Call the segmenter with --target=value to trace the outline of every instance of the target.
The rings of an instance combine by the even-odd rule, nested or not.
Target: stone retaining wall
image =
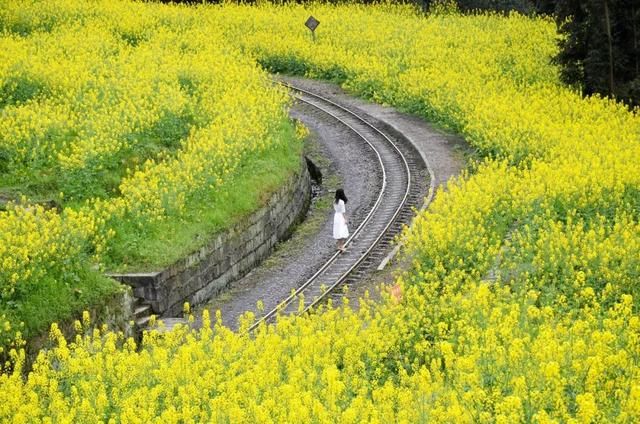
[[[311,196],[311,184],[306,164],[302,160],[300,170],[269,199],[266,205],[239,223],[215,236],[206,246],[182,259],[162,271],[147,273],[110,275],[114,278],[133,287],[134,295],[145,300],[152,308],[154,314],[167,317],[181,315],[184,301],[194,305],[202,303],[220,291],[231,282],[240,278],[269,256],[277,243],[290,235],[293,226],[303,219],[309,207]]]

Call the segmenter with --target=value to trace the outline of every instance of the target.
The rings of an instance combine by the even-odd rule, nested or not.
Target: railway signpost
[[[312,16],[311,16],[305,21],[305,26],[310,29],[314,41],[316,40],[315,31],[315,30],[318,26],[320,23],[317,19]]]

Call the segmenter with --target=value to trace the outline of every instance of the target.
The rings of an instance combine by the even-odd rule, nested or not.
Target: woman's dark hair
[[[340,199],[341,200],[346,204],[348,201],[343,189],[337,189],[335,195],[335,203],[338,203]]]

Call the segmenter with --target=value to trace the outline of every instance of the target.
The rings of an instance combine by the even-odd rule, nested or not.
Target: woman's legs
[[[339,239],[337,239],[337,245],[336,243],[337,250],[343,251],[344,253],[345,247],[344,249],[345,239],[343,238]]]

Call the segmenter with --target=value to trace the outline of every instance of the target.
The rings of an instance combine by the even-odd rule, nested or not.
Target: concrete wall
[[[205,246],[161,271],[141,274],[120,274],[111,276],[133,287],[135,296],[143,299],[152,306],[153,313],[162,316],[181,316],[184,301],[194,305],[202,303],[220,291],[231,282],[243,276],[269,256],[277,242],[289,236],[294,225],[303,219],[309,207],[311,195],[310,179],[306,164],[302,160],[300,170],[269,199],[267,204],[244,220],[225,231],[218,234]]]

